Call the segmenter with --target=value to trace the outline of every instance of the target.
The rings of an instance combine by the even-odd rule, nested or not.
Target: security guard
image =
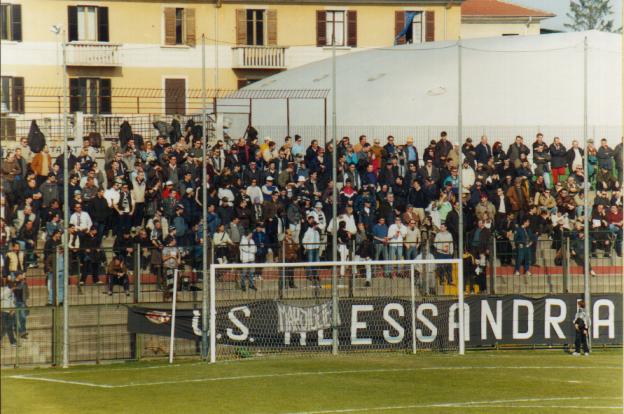
[[[582,345],[584,354],[585,356],[589,356],[589,350],[587,342],[588,328],[588,323],[587,314],[585,310],[585,303],[582,299],[578,303],[577,311],[573,322],[575,329],[575,351],[572,355],[576,356],[580,355],[581,344]]]

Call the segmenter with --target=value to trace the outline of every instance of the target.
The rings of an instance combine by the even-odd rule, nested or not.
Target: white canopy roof
[[[597,126],[615,137],[621,135],[622,105],[622,60],[621,35],[590,31],[573,33],[461,40],[462,68],[462,101],[463,125],[467,127],[488,127],[519,128],[529,126],[542,129],[555,126],[578,129],[583,123],[584,38],[588,40],[588,120],[590,126]],[[337,59],[337,123],[340,127],[377,128],[436,126],[456,126],[458,118],[458,42],[451,41],[408,45],[368,50],[341,55]],[[331,58],[280,73],[248,86],[245,90],[331,89]],[[323,100],[290,100],[289,121],[293,135],[300,126],[322,126],[324,121]],[[286,125],[285,102],[277,100],[258,100],[253,103],[253,124],[262,134],[273,126]],[[327,101],[327,123],[331,124],[331,97]]]

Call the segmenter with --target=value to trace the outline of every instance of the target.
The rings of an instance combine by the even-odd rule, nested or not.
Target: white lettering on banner
[[[534,312],[534,308],[532,302],[528,300],[520,299],[513,299],[513,320],[512,339],[530,339],[533,334]],[[527,308],[527,331],[523,333],[519,332],[519,308],[521,307]]]
[[[199,320],[201,315],[199,310],[193,310],[192,324],[192,328],[195,335],[200,336],[202,335],[202,331],[199,327]]]
[[[278,332],[306,332],[330,328],[332,325],[332,305],[331,301],[324,304],[306,307],[293,306],[281,303],[277,303],[278,319]]]
[[[603,326],[608,328],[608,338],[611,339],[615,338],[615,322],[614,324],[615,307],[614,303],[608,299],[599,299],[594,302],[593,307],[592,315],[593,323],[593,331],[592,338],[599,338],[599,329]],[[599,311],[602,306],[607,307],[608,314],[606,319],[600,319]]]
[[[321,346],[325,346],[332,345],[333,341],[333,339],[331,338],[324,338],[324,332],[321,328],[321,330],[318,330],[318,345]]]
[[[502,338],[503,315],[502,310],[502,301],[497,299],[496,304],[496,319],[494,316],[487,300],[481,300],[481,340],[487,340],[488,328],[487,330],[488,321],[491,328],[496,339],[501,340]]]
[[[544,309],[544,334],[545,339],[551,339],[551,327],[553,328],[559,339],[565,339],[565,336],[560,326],[560,323],[564,322],[566,318],[567,311],[567,307],[564,301],[560,299],[547,298],[545,301]],[[552,316],[552,306],[556,306],[560,308],[559,316]]]
[[[300,332],[298,333],[292,333],[294,334],[298,334],[299,336],[299,341],[301,346],[307,346],[306,342],[307,336],[305,332]],[[286,345],[290,345],[291,343],[291,333],[289,332],[285,332],[284,335],[284,344]]]
[[[248,339],[249,333],[249,328],[246,326],[237,318],[235,312],[242,311],[244,316],[248,319],[251,315],[250,307],[244,306],[232,308],[228,313],[228,317],[231,322],[237,327],[241,334],[236,334],[233,329],[227,328],[226,332],[228,337],[233,340],[240,341],[244,341]]]
[[[438,316],[438,310],[437,306],[431,303],[423,303],[418,306],[416,314],[417,319],[427,328],[431,331],[430,335],[425,336],[420,328],[416,328],[416,334],[417,338],[420,342],[427,343],[433,342],[436,339],[438,331],[437,327],[424,315],[424,311],[427,310],[431,312],[431,316],[436,317]]]
[[[373,305],[353,305],[351,309],[351,345],[372,345],[372,338],[357,338],[357,329],[366,329],[367,327],[366,322],[358,322],[358,312],[370,312],[374,310]]]
[[[455,303],[450,306],[449,313],[449,321],[448,325],[449,329],[449,341],[451,342],[455,341],[455,330],[459,328],[459,324],[456,320],[459,320],[459,316],[455,317],[455,313],[459,314],[458,310],[459,304]],[[470,309],[468,304],[464,302],[464,341],[469,341],[470,335]]]
[[[384,308],[383,313],[383,317],[393,329],[397,331],[397,336],[391,336],[389,330],[383,330],[383,336],[386,341],[391,344],[399,343],[403,340],[405,332],[404,328],[390,315],[390,311],[397,311],[399,317],[403,317],[405,312],[404,313],[404,308],[401,304],[393,303],[388,303]]]

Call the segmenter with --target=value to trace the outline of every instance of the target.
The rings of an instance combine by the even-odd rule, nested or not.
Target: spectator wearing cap
[[[274,178],[270,175],[266,177],[266,182],[261,188],[261,189],[263,196],[263,201],[265,202],[271,200],[272,193],[278,190],[277,186],[274,185]]]

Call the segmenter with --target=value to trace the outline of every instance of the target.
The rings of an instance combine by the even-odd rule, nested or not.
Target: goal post
[[[289,352],[332,352],[334,338],[338,338],[336,345],[339,352],[349,352],[379,350],[398,350],[415,353],[420,349],[464,354],[465,327],[463,263],[461,259],[417,259],[396,261],[378,261],[366,260],[335,262],[257,263],[228,263],[211,265],[209,272],[209,323],[210,363],[220,360]],[[337,272],[349,282],[332,289],[332,272]]]

